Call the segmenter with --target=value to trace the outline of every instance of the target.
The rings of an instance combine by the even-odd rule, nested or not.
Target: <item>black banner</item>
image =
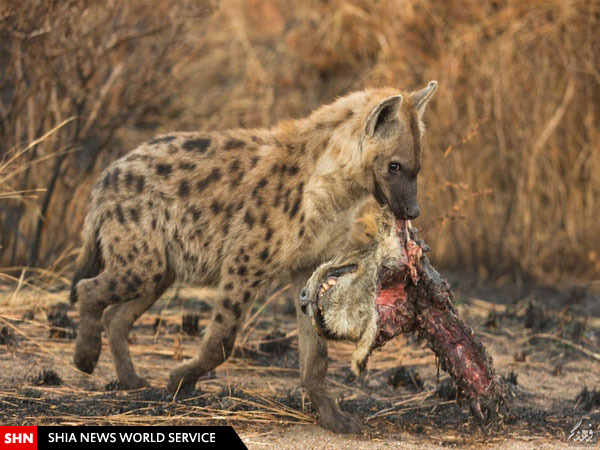
[[[133,426],[129,427],[125,426],[105,427],[101,426],[83,427],[53,426],[37,426],[37,448],[42,450],[49,449],[76,449],[80,450],[103,449],[123,444],[130,448],[160,448],[187,449],[210,448],[247,449],[244,444],[231,426]]]

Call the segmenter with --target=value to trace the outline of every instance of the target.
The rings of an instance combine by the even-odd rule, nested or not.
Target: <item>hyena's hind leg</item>
[[[81,280],[77,283],[76,290],[79,305],[80,321],[77,336],[73,360],[77,368],[86,373],[92,373],[95,368],[101,352],[102,315],[104,310],[110,303],[111,293],[115,288],[118,275],[110,271],[106,271],[94,278]]]
[[[151,279],[145,279],[139,278],[141,284],[138,289],[142,297],[108,307],[104,312],[102,319],[108,338],[110,348],[120,384],[127,389],[135,389],[150,385],[145,379],[138,376],[131,359],[128,341],[128,335],[134,323],[145,311],[151,307],[167,288],[171,285],[175,278],[172,272],[168,271],[161,277],[157,275]]]

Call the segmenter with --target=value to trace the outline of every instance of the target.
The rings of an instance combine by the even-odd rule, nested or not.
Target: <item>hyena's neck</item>
[[[372,171],[363,166],[361,159],[361,141],[363,133],[362,103],[358,102],[351,104],[337,102],[318,110],[306,119],[282,123],[274,134],[280,147],[287,149],[286,162],[299,165],[304,175],[304,205],[307,215],[316,214],[323,220],[332,215],[340,215],[352,211],[362,204],[370,195],[370,180]]]

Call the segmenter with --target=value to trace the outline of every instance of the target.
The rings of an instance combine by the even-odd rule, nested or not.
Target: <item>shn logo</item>
[[[4,433],[4,444],[34,444],[34,437],[33,433]]]
[[[19,450],[37,449],[37,427],[33,426],[0,426],[0,450],[8,449]]]

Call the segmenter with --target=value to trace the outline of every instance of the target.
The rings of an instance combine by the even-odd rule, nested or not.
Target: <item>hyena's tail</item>
[[[99,222],[93,213],[86,217],[82,233],[82,249],[77,260],[76,265],[77,269],[73,277],[69,299],[72,304],[77,303],[77,285],[80,280],[94,277],[98,275],[103,268],[103,264],[98,237],[99,226]]]

